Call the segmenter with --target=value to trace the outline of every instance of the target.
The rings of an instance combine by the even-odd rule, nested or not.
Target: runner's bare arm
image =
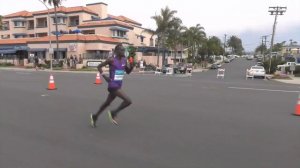
[[[125,70],[127,74],[130,74],[132,71],[134,67],[134,63],[132,62],[133,63],[129,63],[129,67],[128,68],[128,63],[126,62]]]
[[[106,82],[110,82],[110,78],[104,74],[103,73],[102,67],[103,67],[112,63],[113,59],[112,61],[112,58],[108,58],[108,59],[100,64],[99,64],[97,68],[100,74],[102,75]]]

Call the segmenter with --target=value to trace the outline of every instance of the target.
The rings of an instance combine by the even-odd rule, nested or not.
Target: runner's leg
[[[111,94],[110,92],[106,100],[100,107],[96,114],[95,113],[96,118],[96,120],[98,116],[107,108],[116,97],[116,96],[115,92],[111,92]]]
[[[119,106],[117,109],[111,111],[113,119],[122,109],[123,109],[127,107],[131,104],[132,104],[132,102],[130,98],[120,89],[116,91],[115,90],[114,95],[122,99],[123,101]]]

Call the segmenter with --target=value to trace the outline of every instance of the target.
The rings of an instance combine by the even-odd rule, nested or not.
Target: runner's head
[[[117,57],[125,57],[125,49],[121,43],[117,44],[117,46],[115,48],[115,53]]]

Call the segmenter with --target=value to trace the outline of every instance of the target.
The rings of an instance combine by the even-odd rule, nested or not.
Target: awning
[[[12,54],[16,53],[16,50],[12,49],[7,49],[5,50],[0,50],[0,54]]]
[[[126,31],[124,32],[130,31],[126,28],[125,28],[117,26],[114,26],[110,27],[110,30],[115,30]]]
[[[15,51],[13,52],[20,51],[27,51],[30,49],[26,46],[4,46],[0,47],[0,52],[4,52],[2,51],[8,52]]]
[[[67,48],[59,48],[58,51],[67,51]],[[57,51],[57,48],[54,48],[54,51]]]
[[[28,51],[33,52],[43,52],[47,50],[46,48],[32,48]]]
[[[144,46],[146,47],[139,47],[137,48],[137,52],[157,52],[158,51],[157,47],[150,47]],[[169,50],[167,48],[163,49],[164,48],[159,48],[159,52],[164,52],[162,51],[169,52]]]
[[[13,33],[13,35],[22,36],[26,36],[28,34],[26,33]]]
[[[17,51],[28,51],[29,49],[29,47],[25,46],[16,46],[13,48]]]

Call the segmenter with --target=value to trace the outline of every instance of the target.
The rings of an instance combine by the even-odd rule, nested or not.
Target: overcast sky
[[[271,34],[274,20],[274,16],[269,15],[268,8],[270,6],[282,6],[287,7],[287,11],[284,15],[279,17],[276,32],[278,36],[276,38],[279,42],[291,39],[298,41],[300,44],[300,0],[186,0],[182,1],[176,0],[152,0],[148,1],[138,0],[128,0],[124,1],[118,0],[105,0],[101,1],[93,0],[64,0],[62,5],[67,7],[76,6],[84,6],[88,3],[103,2],[108,4],[108,13],[115,15],[123,15],[135,20],[143,24],[143,27],[155,29],[155,22],[150,17],[160,13],[160,9],[169,6],[170,9],[178,11],[177,12],[176,16],[181,18],[185,26],[193,26],[199,23],[200,25],[204,27],[208,36],[215,35],[223,39],[223,34],[242,36],[246,38],[246,39],[242,39],[248,49],[258,46],[253,38],[254,34],[258,44],[262,40],[258,39],[263,35]],[[10,0],[8,1],[0,0],[0,14],[4,15],[23,10],[32,11],[41,10],[46,9],[39,0]],[[251,38],[250,36],[247,40],[247,34],[251,34]],[[294,35],[290,32],[296,32]],[[249,38],[254,40],[250,41]]]

